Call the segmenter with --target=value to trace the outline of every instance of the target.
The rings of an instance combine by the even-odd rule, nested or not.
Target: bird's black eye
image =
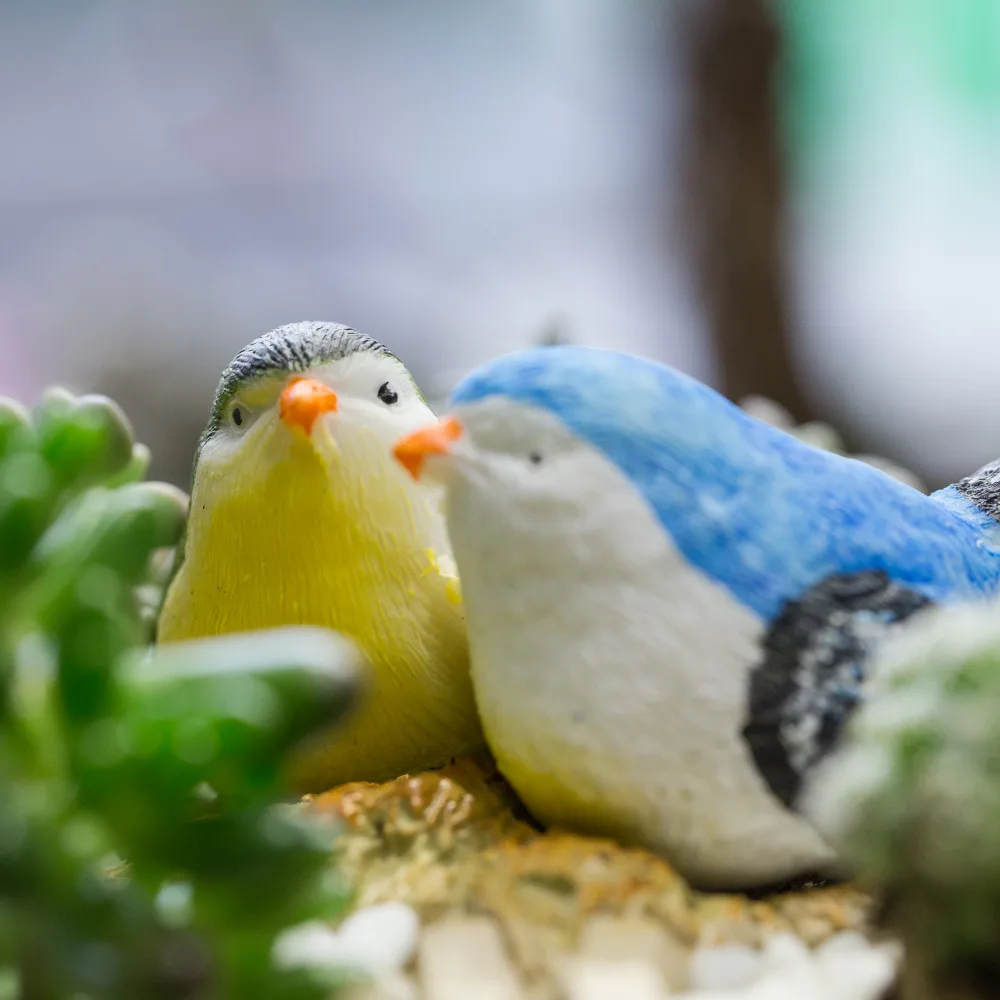
[[[395,404],[398,399],[398,395],[390,386],[388,382],[384,382],[378,389],[378,398],[387,405]]]
[[[237,426],[241,426],[243,422],[243,415],[241,410],[239,407],[235,407],[232,411],[232,420]]]
[[[539,452],[534,451],[529,453],[528,458],[531,464],[537,465],[541,464],[543,457]]]

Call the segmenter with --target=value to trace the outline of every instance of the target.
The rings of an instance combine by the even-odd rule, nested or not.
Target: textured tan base
[[[403,777],[384,785],[350,784],[308,800],[309,807],[339,817],[346,827],[340,864],[355,887],[358,907],[390,900],[405,901],[419,913],[424,929],[410,995],[436,1000],[464,997],[531,998],[609,996],[607,984],[617,975],[635,998],[660,996],[686,988],[690,953],[695,946],[740,943],[758,948],[773,933],[792,932],[812,947],[843,930],[867,931],[868,900],[851,886],[808,888],[754,900],[742,895],[706,894],[691,889],[666,861],[642,849],[622,848],[614,842],[554,831],[540,833],[515,815],[519,803],[488,761],[463,760],[439,771]]]

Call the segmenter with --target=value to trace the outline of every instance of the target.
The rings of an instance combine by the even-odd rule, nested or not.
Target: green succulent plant
[[[903,938],[906,950],[904,997],[993,997],[1000,970],[997,948],[1000,939],[1000,603],[986,603],[967,607],[933,610],[916,618],[874,664],[873,680],[864,705],[855,716],[843,749],[826,763],[811,792],[808,811],[880,899],[882,921]]]
[[[330,863],[334,832],[290,806],[280,764],[291,746],[327,727],[348,710],[356,694],[357,650],[341,637],[319,629],[288,629],[185,643],[150,651],[147,645],[170,550],[182,532],[187,499],[171,486],[143,481],[150,457],[113,401],[54,389],[30,412],[11,400],[0,400],[0,998],[124,1000],[128,998],[310,998],[327,996],[339,977],[327,970],[279,968],[271,961],[272,942],[287,926],[340,912],[345,892]]]

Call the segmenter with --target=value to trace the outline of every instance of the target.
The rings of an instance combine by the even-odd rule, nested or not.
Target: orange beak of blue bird
[[[448,416],[433,424],[417,430],[402,438],[395,446],[393,452],[395,458],[410,474],[415,480],[419,480],[426,460],[429,456],[450,454],[453,444],[462,436],[462,425],[454,416]]]
[[[310,435],[317,420],[326,413],[335,412],[338,406],[337,396],[333,389],[318,380],[304,377],[298,377],[290,381],[281,393],[279,404],[280,419],[290,428],[298,428]]]

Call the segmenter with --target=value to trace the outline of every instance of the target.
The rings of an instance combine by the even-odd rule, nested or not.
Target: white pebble
[[[821,1000],[879,1000],[893,981],[899,959],[899,946],[894,943],[872,945],[859,935],[844,933],[812,952],[798,939],[788,934],[774,935],[767,941],[760,963],[759,975],[752,982],[727,987],[721,985],[698,989],[679,995],[689,1000]],[[700,986],[692,974],[692,985]],[[716,952],[722,949],[701,949]]]
[[[755,980],[760,974],[762,959],[760,951],[741,944],[731,944],[712,947],[699,947],[691,955],[689,970],[689,983],[692,990],[729,990],[747,985]]]
[[[825,960],[829,957],[870,950],[873,946],[864,935],[856,931],[843,931],[828,938],[815,949],[815,954],[818,959]]]
[[[812,955],[809,949],[800,938],[790,933],[778,933],[770,936],[765,942],[763,952],[762,974],[766,976],[769,972],[796,969],[807,967],[812,961]]]
[[[894,980],[901,955],[901,948],[894,941],[877,945],[868,944],[864,947],[835,948],[817,956],[818,971],[821,979],[830,983],[828,994],[830,1000],[876,1000],[884,994]]]
[[[409,962],[415,950],[419,929],[419,919],[411,907],[396,901],[365,907],[350,915],[336,932],[320,921],[312,921],[288,929],[276,939],[273,950],[275,964],[285,968],[308,967],[353,968],[372,973],[381,973],[402,968]]]
[[[565,986],[569,1000],[608,1000],[613,997],[622,1000],[666,1000],[667,994],[659,971],[649,963],[638,960],[610,961],[584,961],[567,966],[564,974]]]
[[[339,929],[338,935],[341,946],[347,954],[353,956],[357,963],[367,969],[401,969],[409,962],[415,951],[420,928],[419,918],[413,908],[402,902],[386,902],[359,909],[346,918]]]
[[[320,921],[310,921],[287,929],[276,938],[272,950],[272,961],[279,967],[288,969],[338,964],[329,957],[337,953],[337,935],[330,927]]]

